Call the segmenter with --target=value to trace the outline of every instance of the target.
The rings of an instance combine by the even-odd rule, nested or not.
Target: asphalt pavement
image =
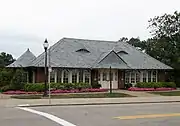
[[[0,126],[61,126],[56,123],[41,116],[28,112],[20,110],[21,109],[6,107],[0,107]]]
[[[73,106],[55,106],[29,107],[30,110],[39,112],[41,114],[25,111],[20,109],[16,107],[0,107],[0,125],[5,126],[33,126],[31,125],[38,126],[62,126],[56,122],[64,120],[73,124],[76,126],[179,126],[180,122],[180,103],[157,103],[155,104],[149,103],[147,104],[130,104],[108,105],[95,105]],[[58,118],[53,121],[54,117]],[[46,115],[49,118],[45,118]],[[68,124],[63,126],[69,126]],[[54,116],[52,120],[52,115]]]

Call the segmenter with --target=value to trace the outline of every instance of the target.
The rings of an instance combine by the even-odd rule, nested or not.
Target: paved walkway
[[[128,94],[132,96],[141,97],[156,97],[161,95],[151,94],[147,92],[139,91],[135,91],[121,90],[114,90],[113,92],[123,93]]]
[[[11,97],[9,95],[1,94],[0,92],[0,99],[7,99]]]
[[[24,105],[39,106],[56,105],[62,105],[60,106],[69,105],[89,105],[106,104],[125,104],[150,103],[175,102],[180,102],[180,96],[161,96],[157,97],[133,97],[115,98],[83,98],[65,99],[51,99],[51,103],[49,105],[49,99],[0,99],[0,107],[14,107],[20,105]]]

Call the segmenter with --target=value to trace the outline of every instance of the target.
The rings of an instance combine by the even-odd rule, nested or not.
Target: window
[[[72,73],[72,83],[77,83],[77,71],[73,70]]]
[[[146,81],[147,76],[146,71],[143,71],[143,82],[147,82]]]
[[[156,71],[153,71],[153,77],[152,78],[153,82],[156,82],[157,78],[157,74]]]
[[[50,82],[55,82],[55,70],[51,70],[53,71],[50,73]]]
[[[106,81],[107,79],[107,73],[105,72],[103,72],[103,81]]]
[[[128,83],[131,83],[129,82],[130,76],[130,72],[126,72],[125,75],[125,81],[126,85]]]
[[[80,70],[79,73],[79,82],[83,82],[83,70]]]
[[[151,71],[148,71],[148,82],[151,82]]]
[[[136,72],[136,83],[140,82],[140,72]]]
[[[118,79],[118,72],[115,72],[115,81],[119,80]]]
[[[90,74],[87,70],[85,73],[85,83],[89,83],[90,79]]]
[[[135,83],[135,72],[131,72],[131,83]]]
[[[64,71],[63,78],[63,83],[68,83],[68,78],[69,72],[68,71]]]
[[[57,82],[60,83],[61,83],[61,79],[62,73],[59,69],[57,72]]]

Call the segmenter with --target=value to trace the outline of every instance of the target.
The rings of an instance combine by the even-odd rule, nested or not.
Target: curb
[[[54,106],[74,106],[89,105],[111,105],[115,104],[113,105],[120,104],[143,104],[154,103],[152,104],[159,103],[175,103],[180,102],[180,101],[156,101],[152,102],[123,102],[119,103],[121,102],[107,103],[109,102],[105,103],[81,103],[83,104],[75,103],[71,103],[67,104],[69,103],[65,104],[39,104],[29,105],[31,104],[18,105],[18,107],[39,107]]]

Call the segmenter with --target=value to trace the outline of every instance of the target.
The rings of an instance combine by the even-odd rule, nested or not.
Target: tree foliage
[[[122,38],[118,41],[127,40],[124,42],[126,42],[136,47],[139,47],[141,51],[142,50],[146,52],[146,53],[160,61],[174,68],[174,72],[175,73],[171,74],[177,83],[178,84],[180,84],[180,80],[179,75],[180,77],[180,12],[177,12],[177,11],[172,14],[165,14],[161,16],[155,16],[155,17],[150,19],[149,21],[149,25],[150,33],[152,34],[152,38],[147,39],[146,41],[142,41],[138,38],[134,38],[128,39],[125,37]]]
[[[0,55],[0,67],[4,67],[14,62],[15,60],[12,55],[4,52],[1,52]]]
[[[149,49],[147,51],[150,55],[171,66],[177,69],[179,69],[180,67],[180,13],[177,12],[177,11],[172,14],[165,14],[161,16],[157,16],[149,20],[150,25],[149,26],[150,29],[153,36],[152,42],[150,43],[151,45]]]
[[[27,81],[27,76],[26,72],[22,69],[18,69],[14,70],[6,68],[0,68],[0,90],[4,91],[11,90],[18,90],[23,89],[24,85]]]

